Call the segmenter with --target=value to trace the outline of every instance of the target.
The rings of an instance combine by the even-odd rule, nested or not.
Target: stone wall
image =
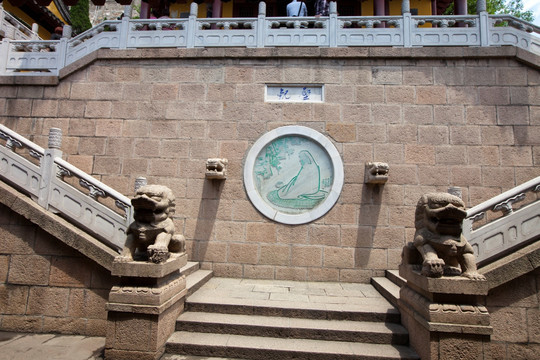
[[[17,214],[4,205],[0,204],[0,278],[0,330],[38,333],[45,332],[76,334],[91,336],[105,336],[107,323],[106,303],[112,283],[110,272],[47,233],[23,217]]]
[[[399,264],[402,247],[414,234],[414,210],[420,195],[430,191],[446,191],[449,186],[461,186],[466,206],[473,206],[540,174],[540,76],[538,58],[511,47],[494,48],[427,48],[415,49],[367,48],[325,49],[321,48],[101,50],[65,69],[57,84],[47,85],[43,78],[3,78],[0,93],[0,122],[45,147],[49,127],[61,127],[64,137],[62,148],[68,161],[130,197],[136,177],[146,175],[150,182],[170,186],[177,198],[176,228],[187,236],[190,260],[201,261],[203,267],[213,269],[217,276],[278,279],[368,282],[371,277]],[[242,174],[246,152],[259,137],[278,126],[300,124],[327,135],[340,151],[345,167],[345,182],[341,196],[331,212],[312,223],[295,226],[276,224],[258,213],[245,195]],[[324,84],[325,103],[265,103],[265,84]],[[378,160],[390,164],[389,181],[382,187],[364,185],[364,163]],[[223,182],[204,179],[206,158],[229,158],[228,178]]]
[[[491,338],[491,351],[492,359],[532,359],[537,357],[540,350],[540,270],[536,270],[490,290],[489,295],[486,299],[487,307],[491,316],[491,323],[493,327],[493,334]]]

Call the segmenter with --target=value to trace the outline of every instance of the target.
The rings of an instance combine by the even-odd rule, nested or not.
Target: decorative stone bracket
[[[228,160],[225,158],[209,158],[206,163],[206,171],[205,175],[207,179],[225,180],[227,176],[227,168]]]
[[[367,162],[365,165],[365,184],[385,184],[388,180],[389,166],[387,163],[379,162]]]

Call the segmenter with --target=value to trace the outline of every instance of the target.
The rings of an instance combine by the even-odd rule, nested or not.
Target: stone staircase
[[[306,283],[238,279],[214,278],[186,299],[186,310],[177,320],[176,331],[168,341],[165,354],[162,359],[195,359],[211,357],[250,359],[420,359],[408,345],[408,332],[400,323],[400,315],[396,308],[389,303],[369,284]]]

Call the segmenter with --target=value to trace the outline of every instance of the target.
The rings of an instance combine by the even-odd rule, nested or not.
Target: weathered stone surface
[[[181,254],[172,256],[161,265],[147,262],[138,262],[134,261],[126,262],[114,262],[112,265],[111,274],[114,276],[123,276],[149,278],[161,278],[179,269],[187,264],[187,255],[183,253]]]

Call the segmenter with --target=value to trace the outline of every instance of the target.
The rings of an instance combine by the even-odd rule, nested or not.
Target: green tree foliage
[[[521,0],[487,0],[487,12],[490,14],[505,14],[512,15],[516,17],[529,22],[533,22],[534,20],[533,11],[524,11],[524,6]],[[477,14],[476,5],[476,0],[467,0],[468,14]],[[445,12],[445,14],[450,15],[454,13],[453,3],[452,3]]]
[[[89,17],[89,0],[79,0],[76,5],[70,7],[70,13],[72,24],[74,34],[79,34],[91,28],[92,26]]]

